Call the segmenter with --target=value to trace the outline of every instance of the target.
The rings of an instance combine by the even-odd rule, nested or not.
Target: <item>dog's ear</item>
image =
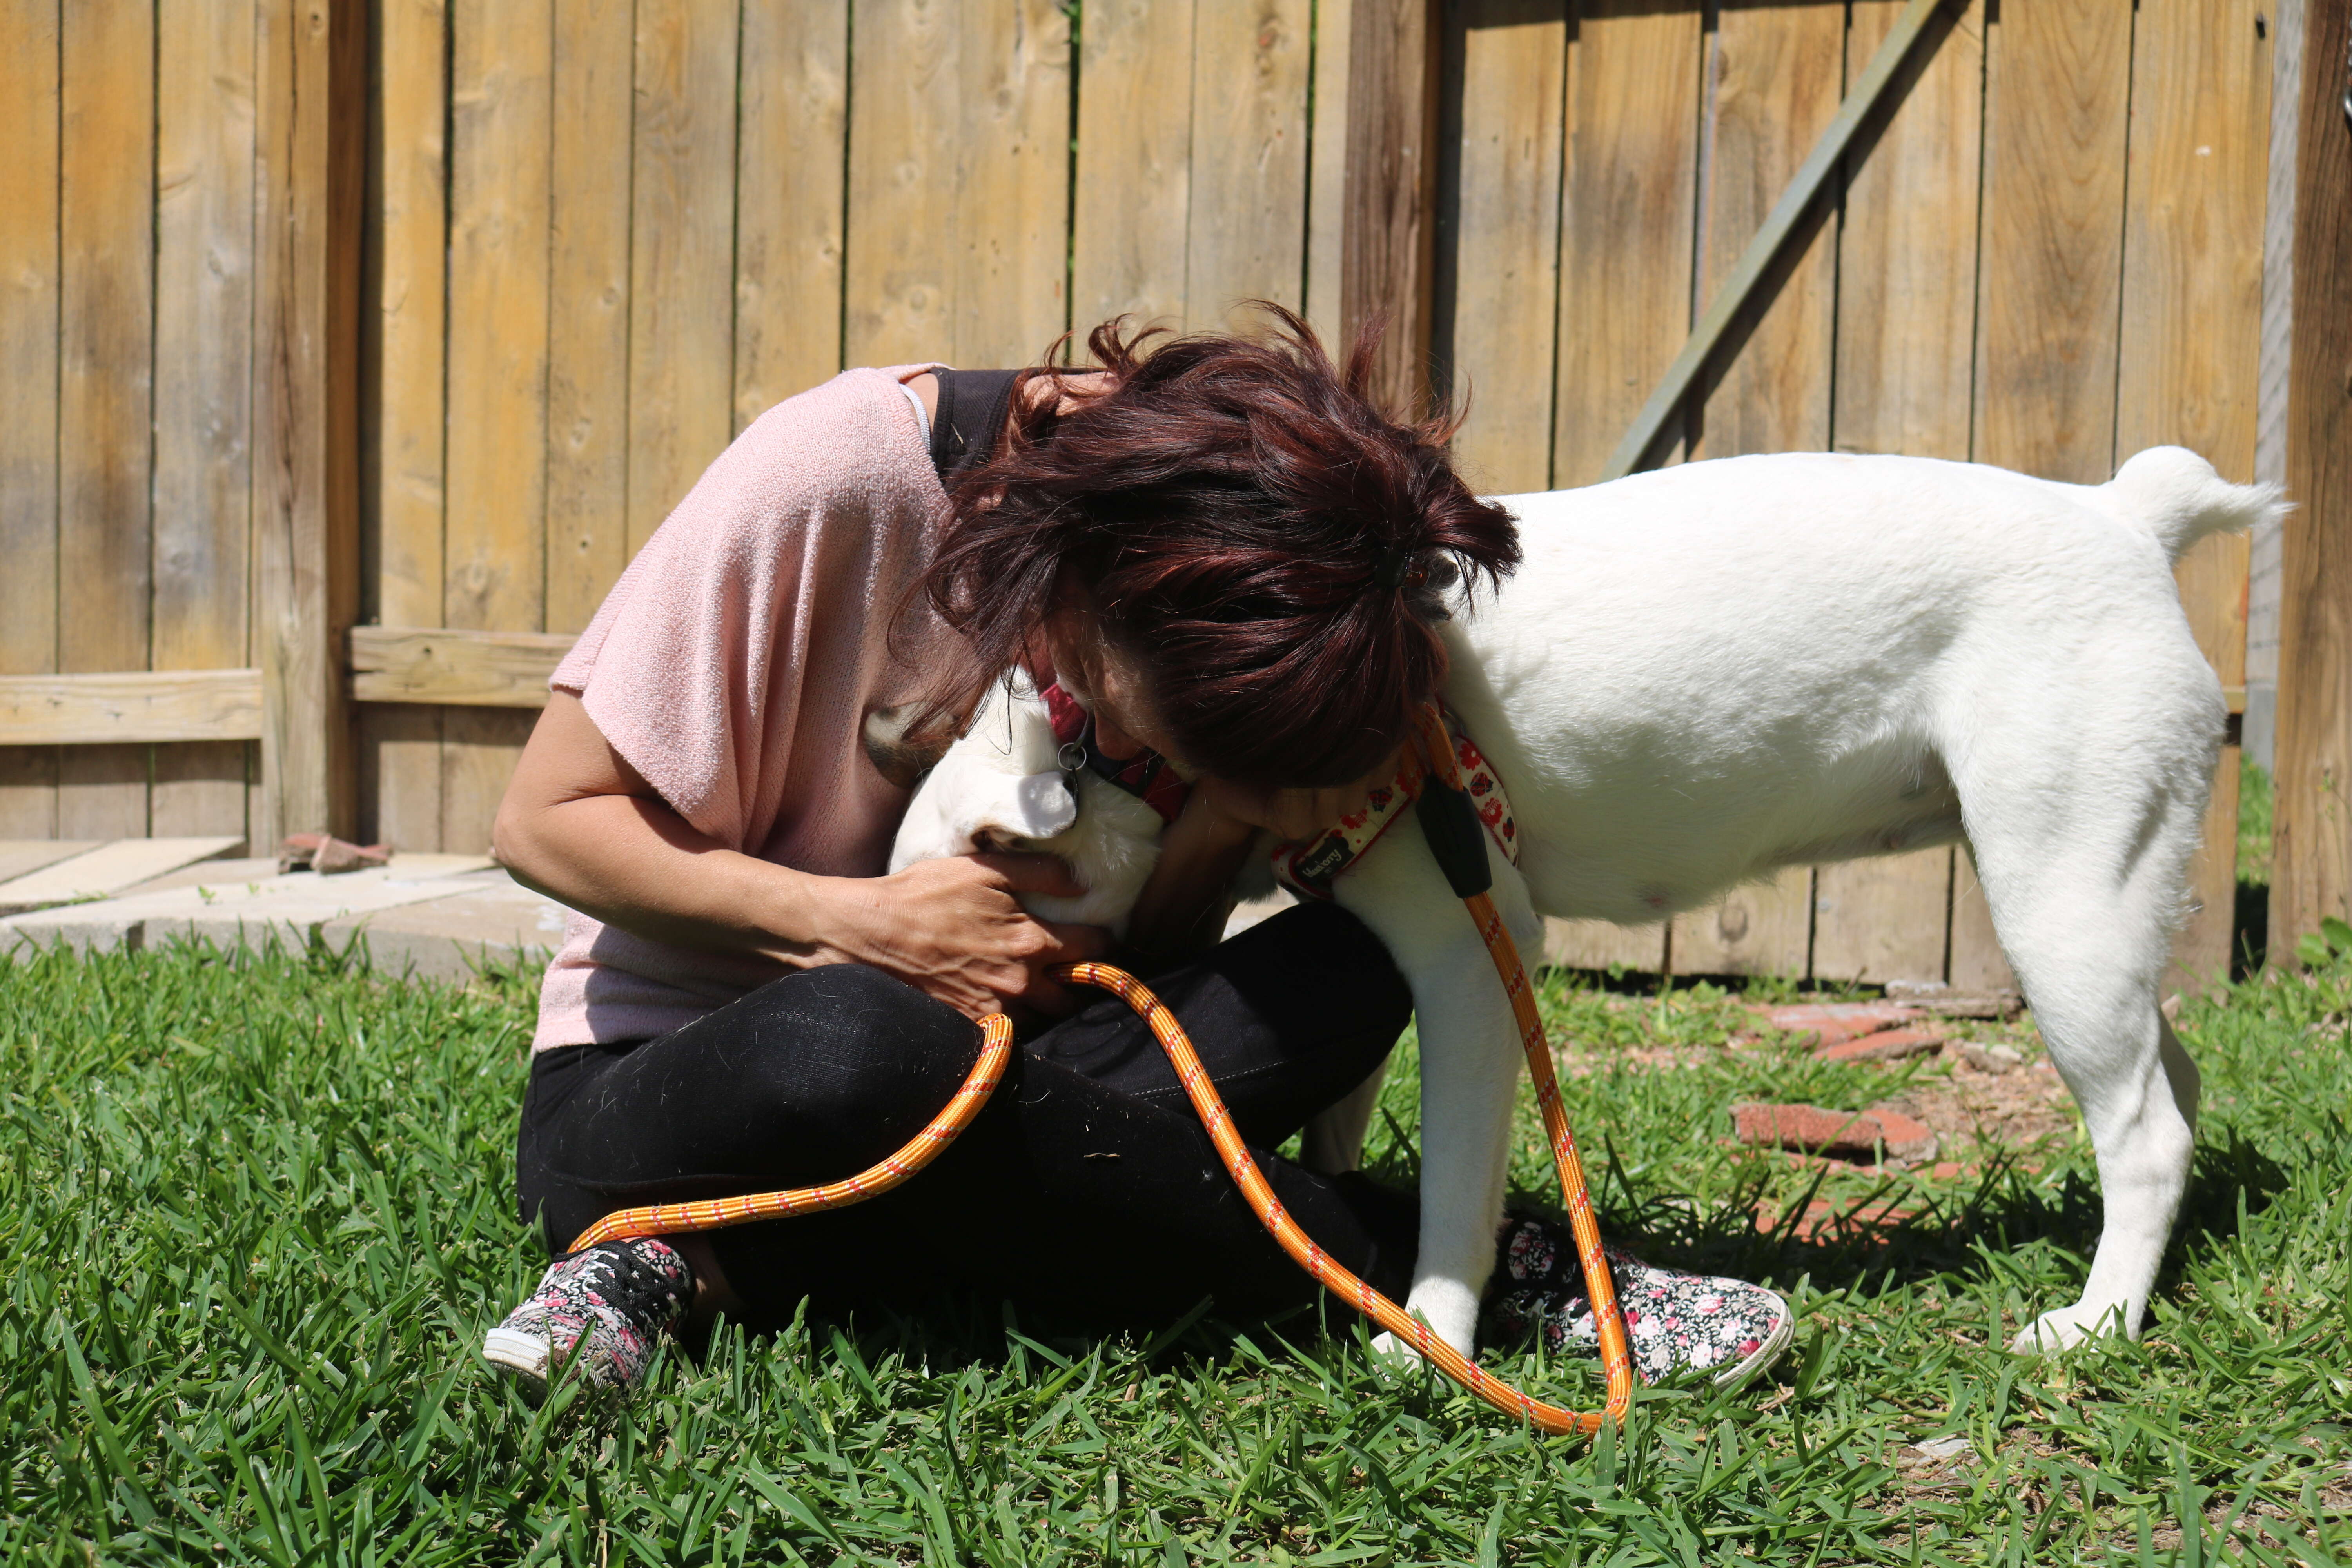
[[[995,773],[971,778],[950,814],[960,835],[977,848],[1014,839],[1043,840],[1057,837],[1076,823],[1077,804],[1066,775],[1055,770],[1024,775]]]

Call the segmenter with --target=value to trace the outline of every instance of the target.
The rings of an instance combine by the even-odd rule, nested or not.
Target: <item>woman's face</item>
[[[1106,756],[1122,760],[1148,750],[1165,757],[1180,776],[1191,781],[1197,774],[1178,752],[1153,710],[1139,668],[1104,635],[1098,620],[1087,610],[1073,607],[1056,613],[1046,626],[1047,654],[1059,684],[1095,717],[1096,742]]]

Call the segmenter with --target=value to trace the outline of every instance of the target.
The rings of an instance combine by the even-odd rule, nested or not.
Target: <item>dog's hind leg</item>
[[[2063,1349],[2102,1331],[2136,1337],[2190,1168],[2198,1089],[2197,1071],[2158,1008],[2158,992],[2203,812],[2205,778],[2195,769],[2170,770],[2169,779],[2096,777],[2111,771],[2076,753],[2094,809],[2079,809],[2085,793],[1994,787],[1968,801],[1979,868],[2000,938],[2053,1062],[2081,1108],[2099,1169],[2105,1215],[2095,1256],[2080,1300],[2043,1313],[2017,1337],[2013,1348],[2029,1352]]]
[[[1301,1135],[1300,1163],[1312,1172],[1334,1176],[1360,1168],[1364,1143],[1389,1067],[1385,1058],[1360,1084],[1335,1103],[1308,1121]]]

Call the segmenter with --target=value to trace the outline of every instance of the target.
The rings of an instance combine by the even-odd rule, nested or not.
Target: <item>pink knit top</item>
[[[766,412],[720,456],[634,559],[550,683],[577,695],[606,740],[690,825],[726,847],[816,875],[879,876],[909,793],[880,775],[860,742],[865,714],[911,697],[922,672],[954,654],[954,635],[925,609],[889,638],[894,611],[929,562],[949,507],[930,460],[921,412],[902,384],[933,365],[851,370]],[[575,912],[544,978],[534,1048],[651,1037],[684,1025],[783,973],[766,960],[689,950],[637,937]]]

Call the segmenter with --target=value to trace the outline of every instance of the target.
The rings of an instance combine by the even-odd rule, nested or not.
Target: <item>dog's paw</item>
[[[2123,1334],[2120,1310],[2113,1306],[2095,1310],[2081,1303],[2051,1310],[2039,1316],[2011,1341],[2011,1351],[2024,1355],[2047,1355],[2070,1350],[2098,1337]]]

